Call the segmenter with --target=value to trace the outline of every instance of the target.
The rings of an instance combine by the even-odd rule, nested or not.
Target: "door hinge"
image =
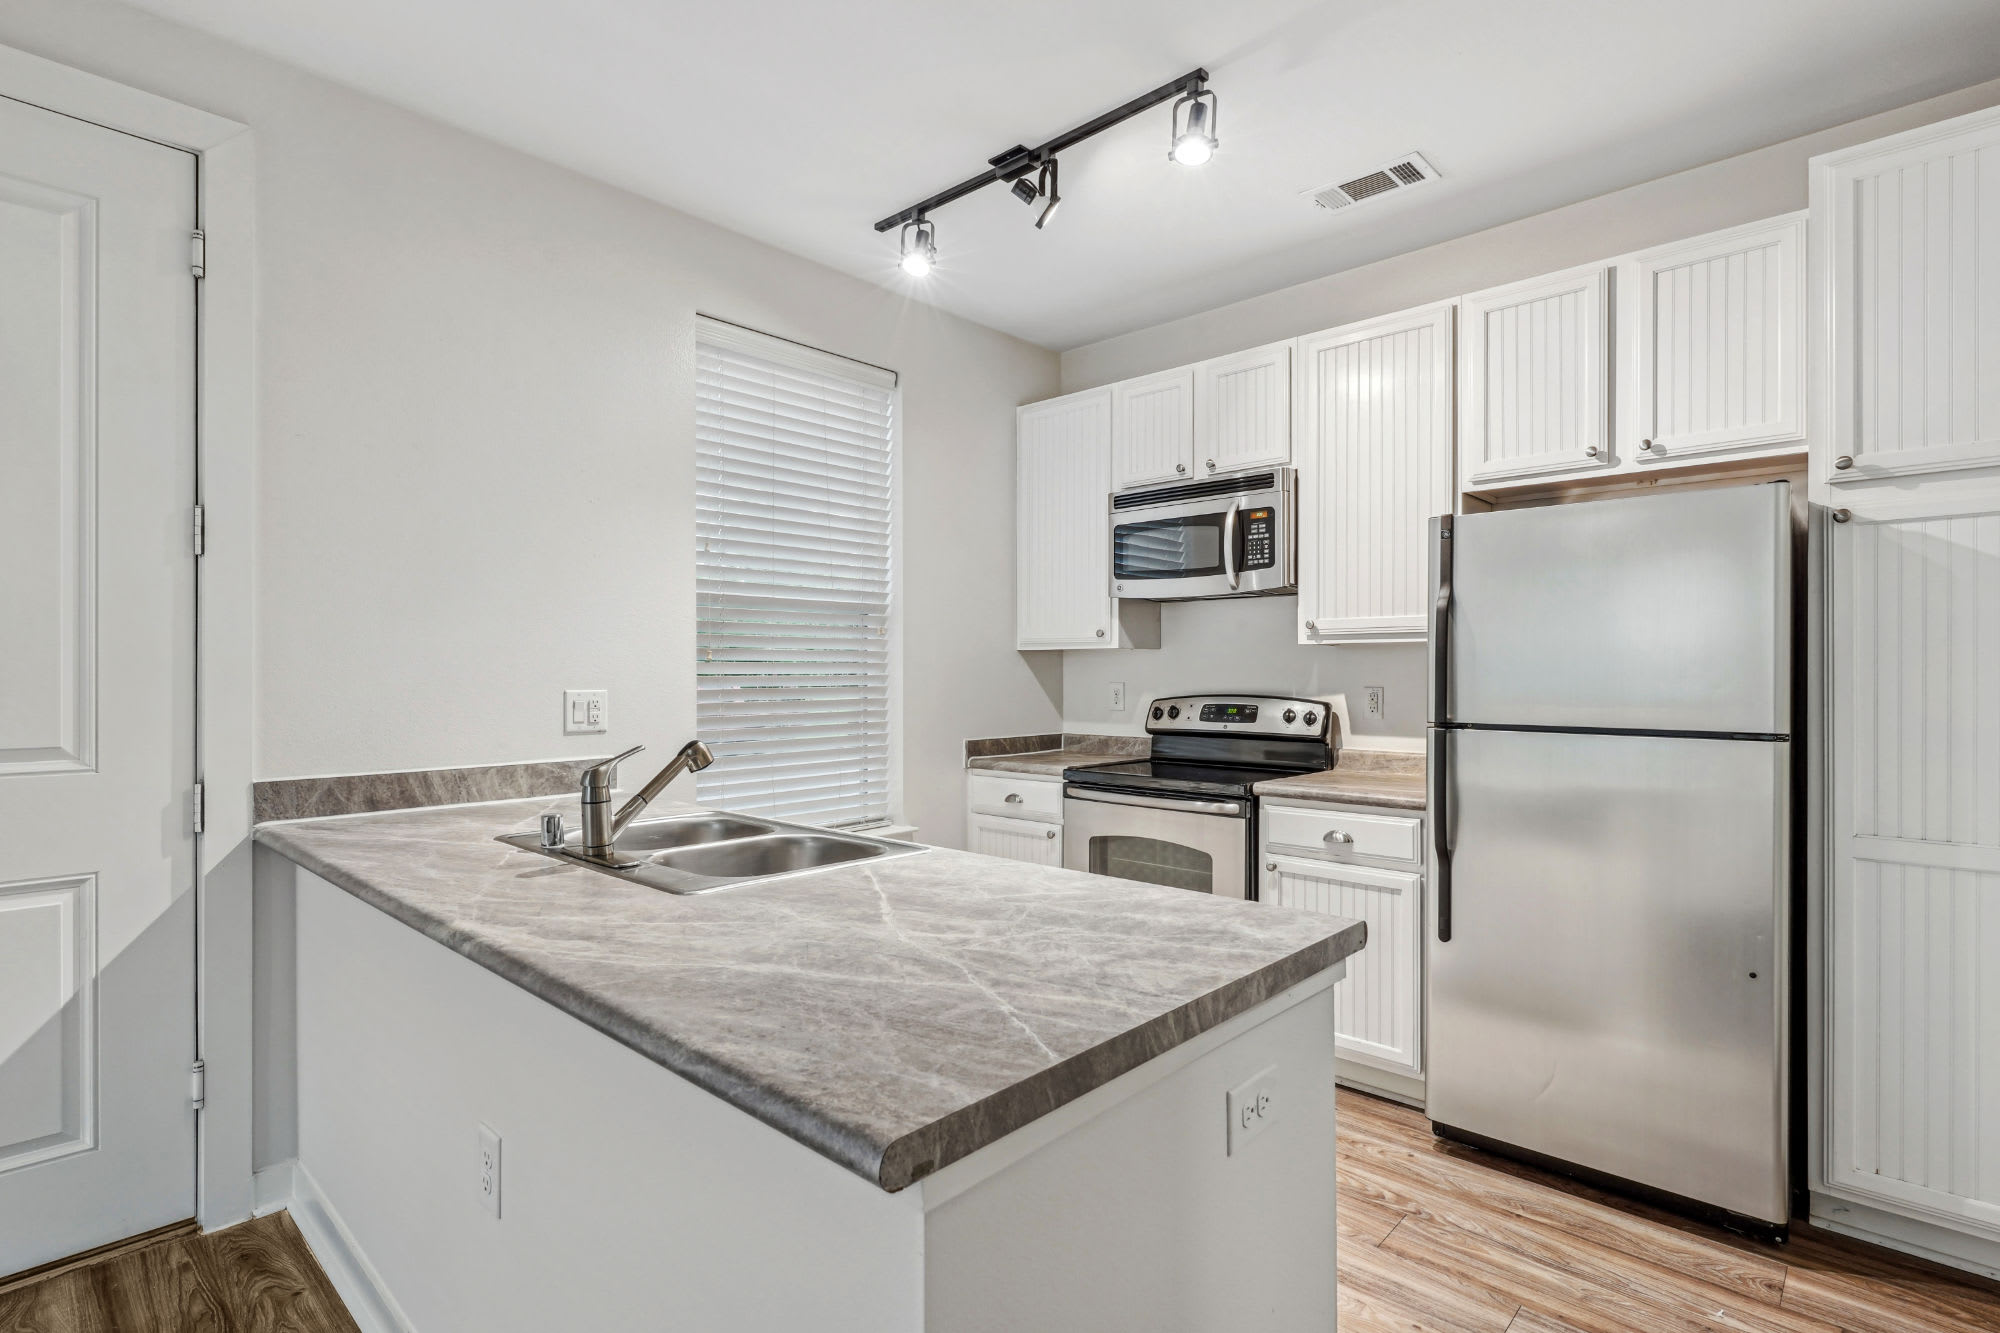
[[[205,233],[198,229],[191,232],[190,257],[191,274],[198,279],[205,278]]]
[[[205,1063],[197,1058],[191,1066],[190,1098],[193,1109],[199,1111],[205,1107]]]
[[[198,557],[203,556],[205,549],[205,516],[204,507],[200,504],[195,504],[192,511],[192,542],[193,554]]]
[[[204,830],[205,800],[203,783],[193,785],[191,807],[192,805],[191,832],[200,835]]]

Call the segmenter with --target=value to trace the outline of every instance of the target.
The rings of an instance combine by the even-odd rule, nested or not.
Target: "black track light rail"
[[[882,233],[924,217],[934,210],[997,182],[1010,182],[1037,168],[1042,162],[1145,111],[1187,93],[1201,91],[1210,77],[1205,69],[1198,68],[1182,76],[1045,142],[1032,149],[1017,145],[989,160],[989,169],[875,223],[873,229]]]

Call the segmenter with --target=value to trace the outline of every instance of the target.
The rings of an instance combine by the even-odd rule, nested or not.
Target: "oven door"
[[[1259,489],[1177,498],[1190,490],[1213,490],[1214,483],[1119,494],[1113,497],[1111,566],[1114,596],[1147,600],[1183,600],[1291,592],[1296,586],[1294,487],[1290,468],[1260,477]]]
[[[1070,786],[1064,800],[1063,863],[1067,868],[1240,899],[1247,897],[1251,823],[1247,801],[1159,797]]]

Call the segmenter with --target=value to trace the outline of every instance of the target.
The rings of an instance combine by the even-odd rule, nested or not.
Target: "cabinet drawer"
[[[975,813],[1060,823],[1062,818],[1063,785],[1059,779],[1010,774],[972,772],[968,776],[968,807]]]
[[[1343,860],[1361,856],[1415,863],[1421,859],[1420,820],[1384,815],[1367,815],[1338,810],[1271,806],[1262,806],[1263,835],[1266,848]]]

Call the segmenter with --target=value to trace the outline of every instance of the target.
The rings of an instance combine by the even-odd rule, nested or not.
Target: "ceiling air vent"
[[[1403,190],[1437,178],[1437,172],[1421,155],[1413,153],[1378,169],[1344,182],[1306,191],[1319,206],[1329,209],[1341,209],[1374,197]]]

